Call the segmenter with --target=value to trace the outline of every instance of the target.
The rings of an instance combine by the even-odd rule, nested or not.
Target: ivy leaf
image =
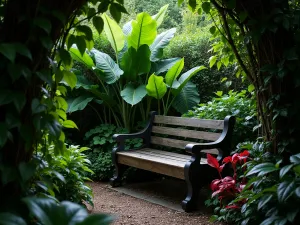
[[[72,72],[67,70],[63,70],[63,79],[71,88],[72,90],[76,85],[77,79],[76,75]]]
[[[86,48],[86,42],[83,36],[77,36],[76,39],[76,43],[77,47],[79,50],[82,56],[85,52]]]
[[[66,120],[64,121],[63,121],[62,125],[66,128],[77,128],[78,129],[77,125],[72,121],[70,120]]]
[[[104,26],[104,23],[102,18],[98,16],[94,16],[92,20],[94,26],[99,34],[101,34],[102,31]]]

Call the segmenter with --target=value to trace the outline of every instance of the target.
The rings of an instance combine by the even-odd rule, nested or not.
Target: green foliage
[[[91,149],[85,152],[91,162],[91,168],[94,172],[90,177],[94,180],[109,180],[113,175],[113,170],[114,168],[112,162],[111,154],[112,150],[115,146],[115,142],[112,138],[113,135],[119,133],[129,133],[126,129],[116,127],[115,125],[109,124],[102,124],[92,129],[85,134],[85,140],[90,148]],[[133,148],[139,148],[142,144],[142,139],[134,139],[132,140],[126,140],[126,149]]]
[[[40,161],[39,166],[36,173],[37,179],[34,192],[39,193],[44,192],[51,195],[60,201],[69,201],[83,205],[85,202],[93,205],[92,197],[93,197],[91,188],[84,183],[89,180],[86,176],[88,174],[93,174],[93,171],[89,169],[90,163],[86,156],[83,152],[89,148],[69,145],[63,153],[59,155],[55,154],[53,144],[47,148],[40,146],[37,154]]]
[[[233,141],[234,146],[243,141],[252,141],[256,139],[256,135],[253,131],[258,124],[256,117],[256,103],[251,96],[251,94],[244,90],[240,92],[229,91],[228,94],[224,94],[220,91],[217,92],[218,97],[213,98],[211,102],[199,104],[199,107],[194,108],[194,110],[191,110],[183,116],[190,117],[196,117],[204,119],[218,119],[222,120],[228,115],[234,115],[236,118],[236,124],[234,130],[233,138],[232,143]]]

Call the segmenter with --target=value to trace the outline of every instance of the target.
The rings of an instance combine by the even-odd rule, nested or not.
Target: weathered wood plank
[[[181,149],[185,149],[185,147],[186,145],[191,143],[196,144],[195,142],[186,141],[173,139],[167,138],[158,137],[154,136],[151,136],[151,144],[161,145],[164,146],[176,148]]]
[[[152,132],[154,133],[163,134],[181,137],[185,137],[192,138],[196,139],[203,140],[215,141],[220,137],[221,133],[217,133],[200,131],[190,130],[178,128],[174,128],[157,126],[153,126],[152,128]]]
[[[211,120],[192,118],[175,117],[169,116],[164,116],[156,115],[154,119],[154,123],[159,124],[177,125],[182,126],[194,127],[201,128],[218,129],[222,130],[224,127],[224,121],[222,120]]]
[[[140,152],[142,154],[153,156],[161,157],[169,159],[178,161],[182,161],[186,162],[190,160],[191,159],[191,155],[187,155],[181,154],[170,152],[158,150],[154,149],[147,148],[136,151],[136,152]]]

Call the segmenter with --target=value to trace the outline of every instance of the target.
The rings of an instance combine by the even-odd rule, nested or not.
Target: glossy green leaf
[[[163,20],[168,8],[169,4],[166,5],[162,6],[164,7],[161,7],[158,13],[152,16],[153,19],[156,20],[157,26],[158,27],[162,24]]]
[[[72,48],[74,47],[70,48],[69,52],[70,52],[72,58],[77,61],[83,63],[87,68],[92,69],[95,65],[92,58],[85,52],[84,52],[83,56],[77,48]]]
[[[64,121],[63,121],[62,125],[64,126],[62,127],[71,128],[77,128],[78,129],[77,125],[72,121],[70,120],[66,120]]]
[[[139,75],[144,74],[149,72],[151,67],[150,56],[151,53],[148,45],[143,45],[139,47],[137,51],[132,47],[129,48],[123,55],[121,63],[120,64],[122,70],[123,68],[125,78],[129,81],[136,81],[138,76]]]
[[[70,54],[70,52],[65,49],[62,48],[57,51],[58,52],[58,56],[60,60],[61,60],[64,67],[71,68],[72,64],[72,58]]]
[[[104,30],[109,41],[111,45],[115,52],[118,52],[122,50],[124,46],[125,40],[125,36],[121,28],[115,21],[111,19],[104,13],[102,16],[104,23]]]
[[[16,50],[14,45],[12,44],[1,43],[0,46],[0,53],[6,57],[6,58],[12,62],[14,62],[16,55]]]
[[[79,35],[82,34],[86,36],[84,37],[88,40],[93,40],[93,35],[92,31],[90,27],[86,25],[77,25],[76,28],[76,30]]]
[[[70,113],[77,111],[83,110],[88,104],[89,103],[95,98],[91,97],[88,97],[84,95],[82,95],[78,97],[77,98],[68,100],[68,108],[67,112]]]
[[[174,99],[172,105],[176,110],[182,114],[187,112],[191,109],[199,104],[200,100],[199,94],[197,89],[196,85],[191,82],[187,82],[186,84],[179,93]]]
[[[101,34],[101,33],[103,30],[104,26],[104,22],[102,18],[98,16],[94,16],[92,20],[94,26],[99,34]]]
[[[255,175],[253,174],[258,174],[258,176],[261,176],[274,171],[278,170],[278,168],[276,168],[274,164],[270,163],[263,163],[259,164],[255,166],[248,172],[246,176]]]
[[[157,36],[153,43],[150,47],[151,53],[151,61],[153,62],[157,61],[162,58],[163,54],[163,48],[164,48],[169,44],[171,40],[174,36],[176,32],[176,28],[173,28],[163,32]]]
[[[280,174],[279,172],[280,178],[283,178],[284,175],[287,174],[294,165],[287,165],[285,166],[280,169]]]
[[[212,56],[209,58],[209,62],[210,68],[214,66],[213,65],[216,63],[217,57],[216,56]]]
[[[11,213],[0,213],[0,225],[27,225],[26,221],[21,217],[18,216]]]
[[[116,22],[119,22],[121,18],[121,13],[118,8],[117,6],[116,8],[116,4],[112,3],[111,3],[109,7],[109,11],[112,16]]]
[[[290,157],[290,161],[295,164],[300,164],[300,153],[297,153],[299,154],[293,155]]]
[[[174,64],[168,71],[165,77],[166,84],[170,87],[177,88],[180,86],[180,83],[176,82],[177,77],[179,76],[184,66],[184,60],[182,57],[182,59]],[[177,85],[174,86],[175,82]]]
[[[144,44],[151,45],[155,39],[157,34],[157,26],[156,22],[148,13],[144,12],[139,14],[138,13],[136,20],[132,21],[132,31],[130,35],[128,37],[128,44],[129,48],[131,46],[137,49],[142,45]]]
[[[148,95],[157,99],[161,99],[165,94],[167,91],[167,87],[163,80],[164,80],[163,77],[159,76],[157,76],[154,74],[153,74],[149,77],[148,82],[148,83],[146,87],[147,93]]]
[[[250,84],[248,87],[248,91],[251,92],[255,90],[255,88],[253,84]]]
[[[280,183],[277,189],[277,194],[279,203],[280,202],[285,202],[288,198],[292,196],[296,187],[295,183],[294,181],[290,182],[286,181],[281,183]]]
[[[169,58],[171,59],[166,59],[157,61],[152,63],[151,68],[151,73],[160,74],[165,72],[169,70],[177,61],[181,60],[181,58]]]
[[[109,55],[99,51],[95,49],[94,49],[91,51],[94,56],[96,64],[96,68],[101,71],[98,75],[103,79],[106,83],[111,84],[116,82],[124,72],[120,69],[118,63],[117,65]]]
[[[78,49],[82,56],[85,52],[86,50],[87,45],[86,47],[86,41],[84,37],[82,36],[76,36],[76,44]]]
[[[132,106],[137,104],[142,101],[142,100],[147,94],[147,93],[146,89],[144,85],[141,85],[136,88],[132,84],[128,84],[121,92],[121,96],[128,104],[132,105]]]
[[[76,75],[73,72],[66,70],[61,71],[63,72],[63,79],[70,87],[72,90],[76,85],[77,79]]]

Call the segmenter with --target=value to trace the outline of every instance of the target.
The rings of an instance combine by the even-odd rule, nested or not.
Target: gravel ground
[[[217,223],[210,223],[209,220],[210,215],[206,212],[201,212],[190,213],[180,212],[155,204],[148,202],[144,200],[138,199],[110,189],[107,183],[94,183],[90,183],[90,185],[93,189],[94,193],[94,208],[91,213],[107,213],[112,215],[116,218],[113,225],[180,225],[184,224],[193,225],[200,225],[219,224]]]

